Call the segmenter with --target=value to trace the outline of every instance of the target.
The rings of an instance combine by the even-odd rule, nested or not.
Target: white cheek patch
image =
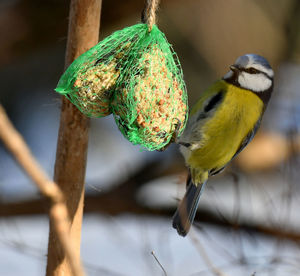
[[[262,92],[270,88],[272,84],[272,81],[269,79],[263,74],[251,74],[244,72],[239,73],[238,82],[242,88],[243,88],[257,92]]]

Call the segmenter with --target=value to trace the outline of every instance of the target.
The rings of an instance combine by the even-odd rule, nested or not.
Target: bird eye
[[[254,74],[258,73],[258,70],[252,67],[248,68],[247,70],[250,74]]]

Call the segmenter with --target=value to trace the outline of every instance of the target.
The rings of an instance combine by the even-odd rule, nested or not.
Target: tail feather
[[[173,217],[173,228],[177,229],[178,234],[182,236],[186,236],[194,220],[199,202],[200,196],[205,186],[206,182],[206,181],[203,183],[199,183],[197,186],[193,184],[191,180],[190,180],[188,184],[186,192],[175,213]]]

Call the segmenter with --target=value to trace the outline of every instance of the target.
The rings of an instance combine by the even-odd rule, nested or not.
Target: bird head
[[[255,54],[245,54],[247,55],[240,56],[233,65],[230,66],[230,71],[224,75],[223,80],[224,80],[232,84],[248,90],[250,90],[258,94],[267,91],[272,90],[274,73],[270,65],[267,60],[263,57]]]

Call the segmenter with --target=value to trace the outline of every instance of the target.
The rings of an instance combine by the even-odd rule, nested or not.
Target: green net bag
[[[67,69],[60,79],[56,91],[65,96],[82,112],[89,117],[103,117],[113,112],[115,120],[119,128],[126,138],[134,144],[139,144],[149,150],[156,150],[168,145],[175,133],[180,134],[184,128],[187,118],[187,96],[181,68],[177,57],[171,46],[157,26],[153,25],[150,32],[148,24],[138,24],[113,33],[76,59]]]
[[[177,57],[171,46],[168,42],[164,34],[154,24],[150,32],[148,24],[137,24],[122,31],[130,44],[130,50],[127,54],[126,61],[123,60],[120,76],[117,80],[116,88],[111,105],[116,123],[125,137],[134,144],[139,144],[149,150],[158,150],[169,144],[176,130],[176,134],[180,134],[183,130],[185,126],[188,112],[186,87],[183,78],[182,71]]]
[[[131,44],[134,39],[134,29],[131,33],[129,28],[128,30],[117,31],[77,58],[67,69],[60,79],[56,89],[55,90],[59,93],[66,96],[81,112],[90,117],[102,117],[111,114],[110,102],[116,87],[117,80],[120,78],[121,70],[126,62],[127,57]]]

